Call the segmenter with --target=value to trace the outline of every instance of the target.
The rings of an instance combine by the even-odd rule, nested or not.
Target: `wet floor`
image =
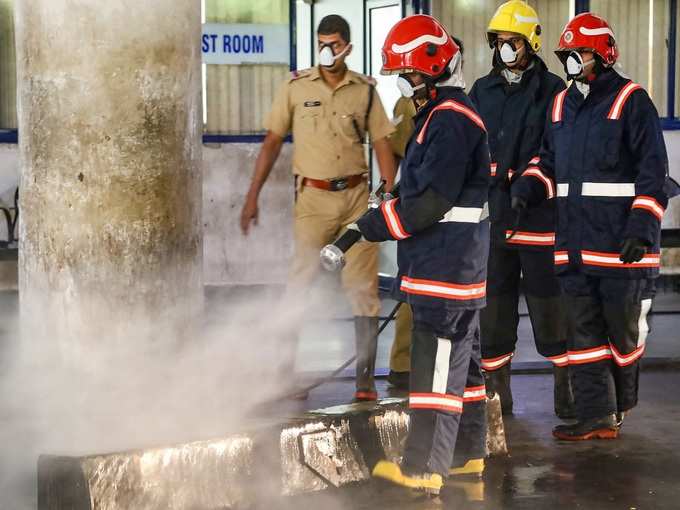
[[[514,375],[512,382],[515,399],[515,415],[505,421],[510,456],[489,460],[482,481],[448,482],[440,498],[433,500],[417,499],[400,489],[375,483],[288,498],[278,498],[259,503],[256,508],[266,510],[318,509],[322,510],[369,509],[373,510],[485,509],[615,510],[680,509],[680,371],[676,362],[674,371],[643,371],[641,378],[641,403],[626,420],[620,438],[614,441],[585,442],[578,444],[556,442],[551,435],[551,428],[559,422],[552,413],[552,377],[548,375]],[[255,413],[251,418],[255,422],[278,420],[308,410],[346,403],[353,397],[353,381],[346,379],[331,382],[313,390],[306,401],[283,401],[267,406],[264,414]],[[339,322],[341,330],[329,348],[329,336],[308,338],[301,349],[298,364],[306,373],[331,369],[352,352],[352,324]],[[661,315],[655,316],[648,354],[678,358],[680,344],[677,340],[678,315]],[[535,359],[529,328],[524,317],[520,349],[525,349],[527,362]],[[381,340],[381,369],[385,369],[391,336],[389,332]],[[8,295],[6,299],[0,299],[4,311],[16,315],[16,295]],[[385,380],[380,378],[378,386],[380,397],[404,396],[388,390]],[[680,299],[676,293],[669,302],[670,309],[677,310]],[[7,357],[0,357],[0,374],[9,361]],[[3,498],[0,493],[0,509],[4,510]]]
[[[549,375],[513,375],[516,415],[506,420],[506,432],[510,456],[489,460],[481,482],[447,482],[440,498],[433,500],[415,498],[407,492],[377,482],[346,489],[290,498],[269,502],[258,507],[285,510],[315,508],[326,510],[364,509],[379,510],[425,510],[438,508],[451,509],[484,509],[615,510],[680,509],[680,373],[670,371],[643,372],[641,379],[641,403],[625,421],[620,437],[616,440],[576,443],[564,443],[554,440],[549,431],[559,422],[552,414],[552,381]],[[340,402],[351,395],[352,383],[338,382],[315,391],[302,407],[312,407]],[[383,382],[381,392],[387,393]]]

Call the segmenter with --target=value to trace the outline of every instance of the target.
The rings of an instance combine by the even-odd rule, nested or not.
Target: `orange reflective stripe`
[[[463,398],[453,395],[438,393],[409,393],[409,408],[414,409],[434,409],[460,413],[463,409]]]
[[[583,364],[592,363],[612,358],[612,352],[608,346],[604,345],[593,348],[575,351],[568,351],[569,364]]]
[[[381,209],[388,229],[393,238],[400,240],[406,239],[411,236],[405,230],[396,211],[395,205],[398,198],[383,202]]]
[[[567,366],[569,363],[569,358],[568,353],[564,353],[564,354],[553,356],[547,357],[547,359],[551,361],[554,365],[560,367]]]
[[[429,114],[425,122],[416,139],[418,144],[422,144],[430,121],[435,112],[443,110],[452,110],[462,114],[467,117],[483,130],[486,131],[483,121],[479,115],[471,109],[460,103],[450,98],[434,108]]]
[[[640,85],[630,81],[622,88],[615,99],[613,104],[608,114],[607,118],[611,120],[616,120],[620,119],[621,114],[626,102],[630,96],[634,91],[642,88]]]
[[[555,191],[553,181],[542,172],[538,167],[532,166],[527,169],[522,175],[525,176],[531,176],[536,178],[540,180],[544,185],[546,189],[546,199],[552,199],[555,195]]]
[[[466,403],[485,400],[486,398],[486,389],[484,384],[479,386],[471,387],[465,387],[463,397],[463,402]]]
[[[563,108],[564,102],[568,89],[563,90],[563,91],[556,95],[553,103],[552,114],[552,122],[554,123],[562,121],[563,115]]]
[[[511,360],[515,352],[493,358],[485,358],[481,360],[482,368],[486,371],[493,371],[498,369],[504,366],[511,361]]]
[[[641,358],[644,352],[645,348],[645,344],[643,344],[627,355],[623,355],[615,348],[613,344],[610,344],[611,351],[614,359],[615,363],[620,366],[626,366],[631,364]]]
[[[546,233],[536,232],[525,232],[519,231],[515,232],[512,238],[509,237],[514,233],[510,230],[506,230],[506,242],[509,244],[515,244],[539,246],[552,246],[555,242],[555,233],[553,232]]]
[[[639,196],[634,199],[632,206],[632,209],[642,209],[646,210],[650,212],[660,220],[661,220],[665,211],[664,207],[659,204],[657,200],[652,197],[648,196]]]
[[[602,267],[621,268],[655,268],[660,266],[660,254],[649,253],[645,254],[641,260],[633,263],[625,263],[621,261],[619,253],[601,252],[582,250],[581,257],[584,265],[589,265]]]
[[[555,265],[561,265],[568,264],[569,260],[568,251],[555,251],[554,254],[554,261]]]
[[[415,279],[404,276],[401,281],[400,290],[406,293],[418,295],[423,295],[458,300],[464,300],[479,299],[485,297],[486,293],[486,281],[475,284],[456,284],[445,282],[431,280]]]

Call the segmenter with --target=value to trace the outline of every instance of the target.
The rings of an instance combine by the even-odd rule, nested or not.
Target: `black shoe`
[[[574,398],[571,385],[567,366],[563,367],[554,366],[554,409],[556,416],[563,420],[569,420],[576,419],[576,411],[574,402]]]
[[[553,436],[559,439],[569,441],[576,441],[596,439],[616,439],[618,436],[618,429],[616,420],[616,416],[613,412],[612,414],[602,417],[583,420],[570,425],[559,425],[553,429]]]
[[[410,372],[407,371],[401,372],[390,370],[387,379],[388,383],[395,389],[408,391],[409,385]]]
[[[507,364],[496,370],[484,372],[487,395],[492,399],[494,394],[498,393],[501,403],[502,415],[513,415],[513,400],[510,382],[511,374],[511,363]]]

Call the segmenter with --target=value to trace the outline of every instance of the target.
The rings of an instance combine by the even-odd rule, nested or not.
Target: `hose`
[[[299,395],[305,394],[318,387],[333,380],[356,360],[356,354],[350,358],[329,374],[316,380],[312,383],[279,396],[271,400],[283,400],[293,398]],[[380,326],[375,336],[377,338],[387,326],[391,320],[393,320],[402,303],[400,300],[396,304]]]

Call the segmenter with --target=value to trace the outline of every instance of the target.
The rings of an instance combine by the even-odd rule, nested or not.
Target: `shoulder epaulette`
[[[311,68],[306,68],[308,69],[295,70],[291,71],[288,81],[291,82],[309,75],[311,72]]]

